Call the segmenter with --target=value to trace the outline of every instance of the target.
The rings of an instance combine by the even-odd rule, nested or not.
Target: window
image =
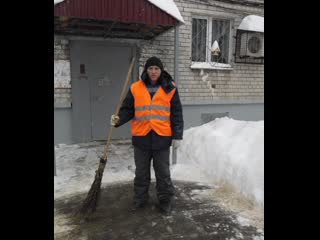
[[[203,18],[199,17],[194,17],[192,20],[192,62],[208,62],[215,63],[230,64],[230,59],[229,55],[230,51],[230,27],[231,21],[224,19],[217,19],[210,17]],[[211,47],[215,40],[219,43],[220,53],[218,56],[214,56],[211,51]]]
[[[206,48],[207,42],[207,20],[205,19],[193,19],[192,26],[192,61],[200,62],[204,62],[206,61],[207,47]]]

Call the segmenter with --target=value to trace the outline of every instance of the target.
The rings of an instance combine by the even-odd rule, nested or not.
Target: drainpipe
[[[176,85],[178,86],[179,79],[178,72],[179,65],[178,61],[179,57],[179,25],[176,25],[175,28],[175,42],[174,47],[175,51],[174,56],[174,77]]]
[[[54,176],[57,176],[56,171],[56,160],[55,151],[55,147],[54,150]]]
[[[174,79],[177,86],[178,86],[179,78],[178,70],[179,66],[179,30],[179,24],[175,26],[175,41],[174,46],[175,51],[174,54]],[[172,147],[172,163],[174,166],[177,162],[177,149]]]

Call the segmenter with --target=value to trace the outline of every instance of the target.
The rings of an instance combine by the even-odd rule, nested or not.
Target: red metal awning
[[[162,26],[166,27],[171,26],[178,24],[178,20],[174,18],[170,15],[146,0],[66,0],[54,6],[54,16],[59,17],[66,17],[90,19],[95,20],[99,20],[114,21],[124,23],[132,23]]]

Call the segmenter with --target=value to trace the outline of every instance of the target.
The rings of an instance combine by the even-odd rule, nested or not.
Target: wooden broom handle
[[[118,115],[120,110],[121,105],[123,100],[124,95],[125,95],[128,84],[131,77],[131,74],[133,69],[135,58],[133,57],[131,61],[131,63],[128,71],[126,80],[121,93],[119,101],[117,107],[115,115]],[[111,142],[111,138],[114,127],[115,126],[111,126],[107,140],[107,141],[103,157],[102,156],[103,160],[106,160],[107,156],[107,150]]]
[[[130,79],[131,78],[131,74],[133,69],[135,58],[133,57],[131,62],[130,67],[128,72],[126,81],[122,90],[118,104],[116,111],[116,113],[114,114],[118,115],[120,110],[121,105],[125,94],[126,94],[126,90]]]

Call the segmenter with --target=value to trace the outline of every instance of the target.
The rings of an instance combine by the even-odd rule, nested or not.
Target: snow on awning
[[[65,1],[63,0],[54,0],[54,5],[58,4],[59,3]]]
[[[264,32],[264,17],[253,15],[248,15],[243,19],[238,28],[240,30],[251,31],[260,32]]]
[[[151,3],[167,13],[179,21],[183,23],[185,23],[181,15],[179,10],[173,0],[147,0]]]

